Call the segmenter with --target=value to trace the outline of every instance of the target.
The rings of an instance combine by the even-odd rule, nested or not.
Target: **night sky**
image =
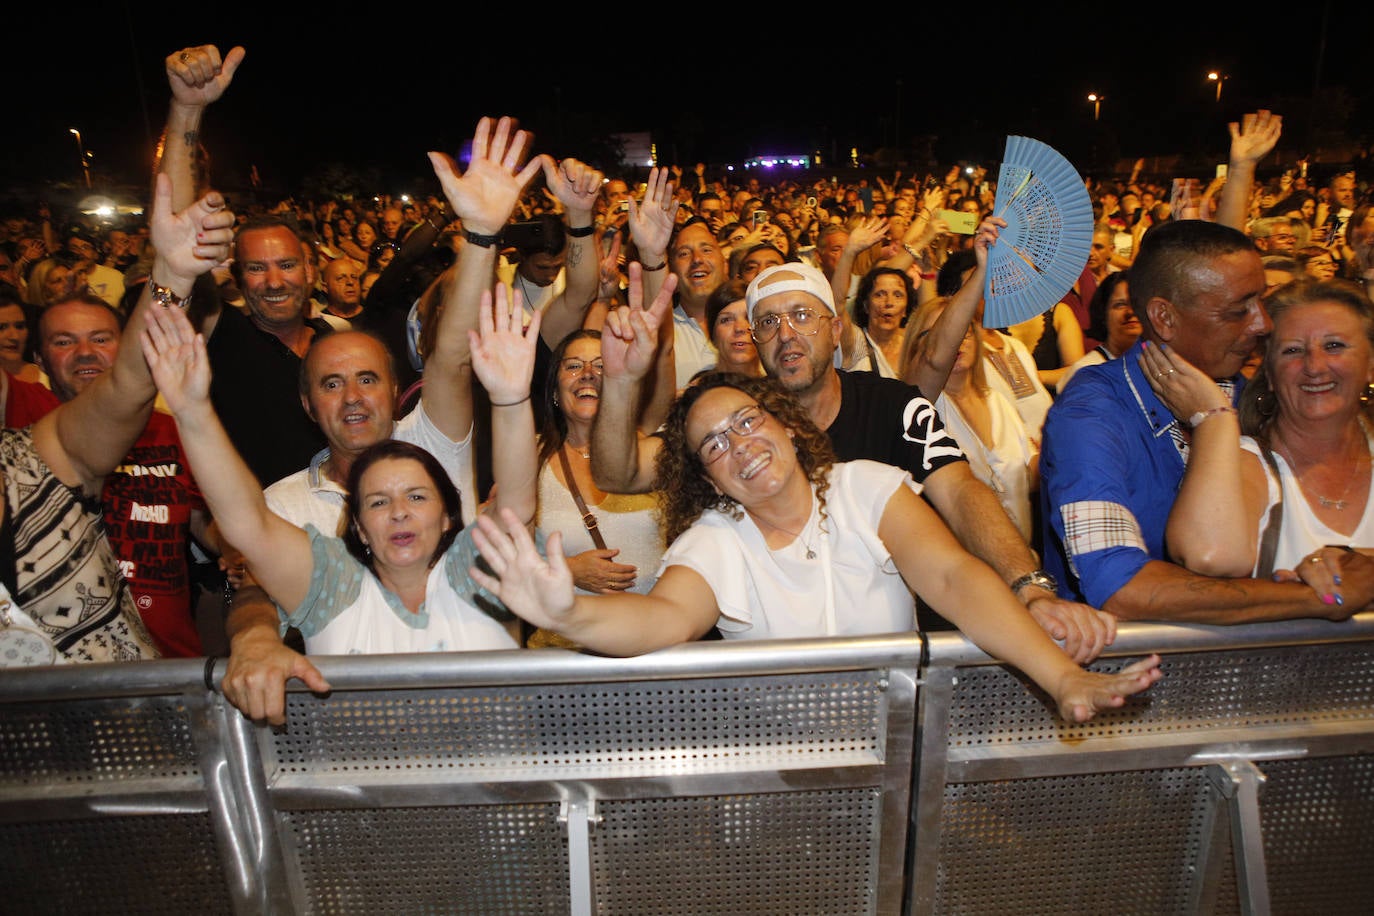
[[[1374,80],[1366,51],[1374,19],[1367,4],[1294,4],[1283,17],[1257,7],[1227,16],[1198,13],[1212,4],[1165,2],[1091,5],[1071,12],[987,3],[956,6],[968,15],[955,19],[946,5],[878,4],[867,7],[661,6],[652,28],[641,25],[642,8],[503,7],[449,4],[440,13],[376,2],[334,12],[321,4],[239,5],[212,14],[205,5],[122,2],[48,5],[8,31],[5,56],[11,109],[0,193],[12,198],[37,185],[53,193],[80,180],[75,127],[94,156],[96,183],[146,186],[152,148],[165,117],[168,93],[162,58],[187,44],[244,45],[248,56],[227,96],[208,113],[204,131],[218,185],[242,188],[253,165],[269,187],[291,189],[335,163],[360,171],[390,193],[437,190],[424,151],[455,151],[480,115],[512,114],[536,134],[536,151],[598,160],[606,154],[601,138],[613,132],[652,131],[661,162],[725,164],[754,154],[815,151],[845,160],[852,145],[867,153],[901,139],[937,162],[996,160],[1008,133],[1031,135],[1060,149],[1085,173],[1108,171],[1107,163],[1186,152],[1201,161],[1224,160],[1227,121],[1260,106],[1286,115],[1280,152],[1315,151],[1342,139],[1367,146],[1374,141]],[[1220,103],[1205,75],[1210,68],[1228,74]],[[1105,96],[1095,123],[1089,91]],[[770,23],[787,15],[803,26]],[[1322,42],[1324,10],[1332,17]]]

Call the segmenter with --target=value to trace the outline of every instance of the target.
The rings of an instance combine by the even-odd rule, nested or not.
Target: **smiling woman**
[[[591,428],[600,407],[603,374],[600,331],[580,330],[567,335],[553,352],[542,395],[545,401],[539,448],[538,532],[545,537],[561,531],[564,549],[579,593],[646,592],[653,586],[665,544],[657,522],[656,501],[652,494],[611,494],[597,487],[591,473]]]
[[[1374,502],[1370,501],[1374,435],[1364,415],[1374,376],[1374,307],[1358,286],[1342,280],[1297,280],[1279,289],[1266,303],[1274,325],[1260,369],[1242,394],[1239,423],[1217,384],[1172,351],[1157,350],[1150,381],[1176,416],[1192,418],[1193,445],[1177,501],[1169,517],[1167,541],[1177,562],[1209,575],[1262,577],[1280,570],[1311,585],[1327,604],[1341,603],[1337,544],[1374,552]]]
[[[255,478],[235,449],[209,402],[210,373],[203,339],[195,334],[184,314],[177,311],[158,316],[143,344],[148,363],[186,444],[187,458],[225,540],[239,547],[258,582],[284,610],[283,623],[299,628],[311,655],[514,648],[517,644],[506,625],[509,618],[495,603],[482,603],[467,570],[476,557],[469,530],[463,530],[460,499],[443,466],[423,448],[388,438],[362,449],[349,467],[346,533],[343,539],[327,536],[310,525],[300,528],[271,511]],[[494,447],[510,458],[497,467],[496,482],[514,493],[533,479],[532,419],[527,392],[538,322],[526,336],[517,311],[498,293],[493,317],[480,321],[480,344],[472,349],[473,371],[491,393],[493,409],[505,415],[493,423]]]
[[[669,546],[659,580],[647,595],[575,596],[558,535],[550,537],[544,558],[516,516],[502,512],[502,527],[488,517],[479,518],[475,539],[495,576],[474,569],[471,574],[523,618],[591,649],[613,655],[637,654],[699,638],[715,625],[726,639],[791,638],[891,633],[915,627],[913,591],[960,626],[982,648],[1017,665],[1055,697],[1063,716],[1081,721],[1147,687],[1159,677],[1157,656],[1140,661],[1111,676],[1084,672],[1050,640],[991,569],[968,554],[919,495],[920,487],[898,468],[867,461],[836,463],[828,442],[797,402],[772,380],[708,372],[685,390],[665,422],[658,466]]]

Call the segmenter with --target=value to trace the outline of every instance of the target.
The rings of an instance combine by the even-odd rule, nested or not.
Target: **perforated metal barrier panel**
[[[1232,628],[1125,625],[1101,671],[1153,650],[1163,652],[1165,678],[1146,694],[1082,726],[1060,722],[1045,695],[953,634],[932,634],[925,666],[915,637],[693,645],[637,659],[603,659],[559,650],[319,659],[335,691],[324,698],[293,689],[284,730],[253,727],[204,684],[201,660],[0,672],[0,913],[612,914],[1369,913],[1374,882],[1374,614],[1343,624],[1312,622]]]
[[[42,889],[65,882],[59,911],[373,914],[388,913],[895,913],[901,907],[911,785],[919,640],[907,635],[866,639],[694,645],[638,659],[603,659],[562,651],[319,659],[335,690],[325,699],[302,691],[289,694],[285,729],[253,728],[201,683],[202,670],[162,662],[137,665],[146,682],[129,697],[47,698],[109,689],[108,679],[80,685],[87,671],[0,673],[0,855],[33,854],[45,867],[0,878],[0,901],[33,900],[33,912],[46,912]],[[99,859],[98,867],[73,866],[72,859]]]
[[[1059,721],[1048,698],[1002,666],[989,666],[960,639],[933,635],[923,680],[912,864],[912,913],[928,913],[1368,913],[1374,896],[1374,792],[1370,791],[1374,744],[1374,648],[1363,620],[1345,629],[1310,621],[1298,629],[1129,627],[1112,651],[1128,655],[1163,649],[1163,679],[1146,694],[1081,726]],[[1317,633],[1361,635],[1360,641],[1309,644]],[[1126,660],[1110,658],[1091,667],[1115,671]],[[1190,652],[1218,639],[1231,645]],[[1263,633],[1289,644],[1266,644]]]

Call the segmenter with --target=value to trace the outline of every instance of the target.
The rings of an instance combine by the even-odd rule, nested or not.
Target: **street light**
[[[86,187],[89,189],[92,187],[88,160],[83,141],[80,132],[75,128],[69,128],[69,132],[74,136],[78,147],[79,159],[84,175]]]
[[[1087,97],[1088,101],[1093,103],[1094,107],[1094,120],[1097,121],[1100,115],[1100,106],[1105,96],[1095,93],[1089,93]]]
[[[1230,77],[1217,71],[1210,71],[1207,75],[1207,79],[1216,83],[1216,102],[1220,102],[1223,84]]]

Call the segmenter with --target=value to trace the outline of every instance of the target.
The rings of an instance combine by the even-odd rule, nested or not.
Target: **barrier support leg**
[[[595,903],[590,844],[590,828],[602,820],[595,812],[595,799],[579,798],[566,799],[561,805],[560,819],[567,824],[568,842],[570,909],[572,916],[592,916],[595,912]]]
[[[1241,910],[1247,916],[1268,916],[1271,909],[1259,806],[1259,793],[1265,781],[1264,773],[1250,760],[1236,760],[1208,768],[1209,779],[1218,796],[1218,804],[1211,809],[1203,833],[1211,840],[1198,867],[1199,875],[1193,902],[1193,912],[1209,912],[1215,909],[1217,888],[1225,843],[1229,833],[1236,870],[1237,888]],[[1227,817],[1221,817],[1221,803],[1224,799]]]

